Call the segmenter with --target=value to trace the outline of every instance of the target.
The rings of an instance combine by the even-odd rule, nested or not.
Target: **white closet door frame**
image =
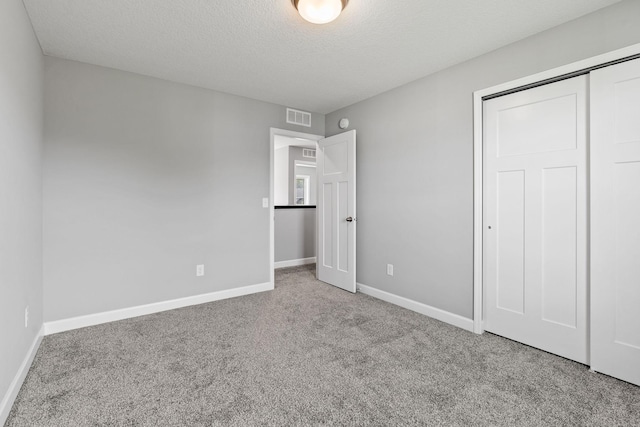
[[[483,266],[483,161],[483,98],[537,83],[567,75],[604,64],[640,54],[640,43],[631,46],[543,72],[474,92],[473,100],[474,152],[474,275],[473,279],[474,289],[473,331],[478,334],[484,333],[483,316],[483,297],[484,293],[483,280],[484,275]]]

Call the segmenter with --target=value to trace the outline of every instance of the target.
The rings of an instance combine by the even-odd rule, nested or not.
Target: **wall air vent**
[[[311,127],[311,113],[293,109],[287,107],[286,112],[286,122],[290,124],[294,124],[303,126],[307,127]]]
[[[303,147],[303,157],[308,158],[316,158],[316,150],[312,149],[304,149]]]

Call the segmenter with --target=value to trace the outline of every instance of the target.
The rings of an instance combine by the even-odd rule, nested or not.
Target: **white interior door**
[[[484,103],[484,151],[485,161],[484,216],[485,326],[486,330],[583,363],[588,363],[587,328],[587,171],[586,144],[587,120],[587,76],[581,76],[489,100]]]
[[[356,292],[356,178],[355,174],[356,164],[356,132],[353,130],[318,141],[317,160],[318,190],[317,195],[317,275],[318,279],[351,292]]]
[[[594,370],[640,385],[640,59],[593,71],[591,78],[591,168],[591,354],[591,365]]]

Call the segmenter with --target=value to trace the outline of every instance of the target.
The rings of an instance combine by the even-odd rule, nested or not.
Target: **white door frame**
[[[640,43],[617,50],[566,65],[519,79],[473,92],[473,128],[474,172],[474,207],[473,240],[473,287],[474,291],[473,320],[473,331],[478,334],[484,333],[483,317],[484,305],[483,297],[484,293],[483,280],[484,276],[483,265],[483,141],[483,98],[500,93],[580,71],[631,56],[640,54]]]
[[[270,240],[269,247],[270,251],[269,255],[270,271],[270,282],[272,290],[275,286],[275,220],[274,197],[274,162],[275,140],[275,135],[297,138],[301,138],[316,141],[316,149],[317,147],[317,141],[325,138],[325,136],[293,131],[272,127],[270,130],[270,173],[269,196],[269,211],[270,219],[269,223],[270,231]]]

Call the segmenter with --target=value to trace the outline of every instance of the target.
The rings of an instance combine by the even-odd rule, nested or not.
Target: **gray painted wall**
[[[285,107],[111,69],[47,57],[45,63],[44,240],[45,321],[50,321],[261,283],[269,282],[269,209],[262,208],[262,198],[269,195],[270,127],[324,134],[324,117],[314,113],[312,129],[285,124]],[[205,277],[195,277],[195,264],[205,264]]]
[[[338,122],[341,117],[349,117],[352,129],[357,129],[358,236],[357,280],[361,283],[469,318],[472,314],[473,172],[472,95],[474,91],[580,60],[640,42],[640,1],[625,1],[385,93],[327,115],[326,120],[327,135],[339,134]],[[386,276],[386,263],[395,264],[394,277]]]
[[[290,209],[275,209],[275,262],[302,259],[316,256],[316,208],[292,208]]]
[[[42,325],[42,179],[41,171],[43,107],[43,57],[21,0],[5,0],[0,3],[0,271],[0,401],[4,398],[10,385]],[[24,327],[24,309],[28,304],[30,308],[29,328]]]

